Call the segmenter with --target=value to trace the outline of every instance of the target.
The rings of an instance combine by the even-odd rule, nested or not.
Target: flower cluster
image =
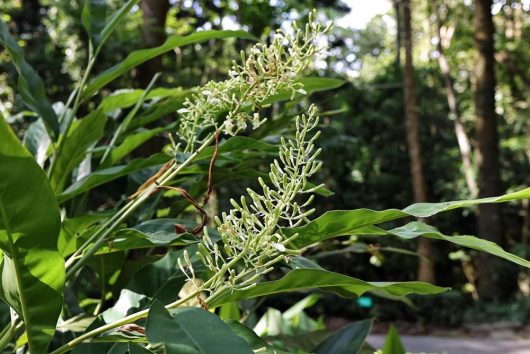
[[[261,107],[266,106],[271,97],[281,92],[290,92],[293,98],[297,92],[304,95],[303,85],[296,81],[297,76],[304,70],[311,61],[315,54],[321,50],[315,43],[318,36],[328,31],[330,26],[324,28],[315,18],[315,12],[312,12],[304,32],[295,25],[294,35],[287,34],[280,30],[276,32],[270,45],[257,44],[251,48],[248,55],[241,51],[241,64],[235,62],[229,72],[230,79],[220,82],[209,82],[201,88],[190,98],[185,101],[183,108],[177,112],[181,114],[178,135],[186,153],[193,151],[197,143],[202,143],[204,139],[199,138],[199,133],[208,128],[220,129],[224,132],[233,135],[246,128],[249,121],[255,129],[266,120],[257,113]]]
[[[314,143],[320,133],[310,134],[318,124],[317,108],[312,104],[307,114],[296,117],[296,133],[293,139],[282,139],[278,158],[270,166],[270,186],[260,177],[261,193],[248,189],[249,200],[242,195],[240,202],[231,199],[233,209],[228,213],[223,213],[221,219],[217,218],[217,228],[221,236],[221,242],[217,243],[212,241],[206,230],[201,243],[199,243],[197,255],[207,268],[216,274],[205,285],[205,289],[212,294],[221,289],[241,289],[253,285],[261,275],[270,271],[273,264],[279,261],[288,259],[290,252],[288,245],[297,235],[287,238],[283,236],[280,230],[281,226],[295,227],[304,222],[315,209],[305,210],[313,199],[312,192],[321,187],[310,184],[307,180],[320,169],[322,163],[316,160],[321,150],[316,148]],[[190,280],[195,278],[189,257],[186,253],[183,260],[179,260],[180,267]]]

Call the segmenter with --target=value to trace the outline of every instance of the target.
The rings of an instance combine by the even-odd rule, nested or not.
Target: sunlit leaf
[[[31,353],[44,353],[54,333],[58,318],[62,308],[64,281],[64,261],[57,249],[57,240],[60,229],[60,215],[58,205],[45,174],[28,151],[23,147],[5,121],[0,117],[0,245],[1,253],[0,266],[1,278],[0,297],[12,307],[24,321]]]

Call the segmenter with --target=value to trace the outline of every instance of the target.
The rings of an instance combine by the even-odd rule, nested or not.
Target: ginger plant
[[[198,245],[197,255],[208,269],[216,273],[201,285],[196,283],[195,272],[189,255],[185,250],[183,258],[178,260],[179,266],[188,279],[196,284],[195,291],[165,306],[169,309],[182,306],[192,299],[199,297],[201,293],[208,291],[209,295],[202,305],[207,307],[209,301],[226,292],[253,287],[261,276],[273,270],[273,266],[280,261],[289,261],[289,257],[299,251],[288,249],[289,245],[298,235],[284,237],[280,231],[281,225],[295,226],[304,223],[314,209],[305,210],[313,200],[312,192],[321,186],[314,186],[308,182],[308,178],[315,174],[323,164],[317,160],[320,150],[315,148],[315,141],[321,133],[317,132],[313,133],[318,124],[317,109],[313,104],[306,114],[296,117],[296,133],[293,139],[282,139],[280,147],[279,156],[270,166],[270,186],[260,177],[261,193],[248,189],[249,202],[243,195],[239,203],[232,199],[233,209],[216,220],[221,237],[220,243],[213,242],[206,231],[202,240]],[[143,310],[111,323],[101,326],[78,337],[54,351],[53,354],[65,353],[74,347],[109,330],[129,324],[147,316],[149,310]]]
[[[321,186],[314,186],[308,183],[308,179],[320,169],[322,163],[316,160],[321,150],[315,148],[315,141],[321,133],[311,134],[318,124],[317,108],[312,104],[307,114],[296,117],[296,133],[294,139],[282,138],[278,158],[270,166],[269,178],[272,185],[268,185],[263,179],[259,178],[262,193],[247,189],[249,200],[243,195],[239,202],[231,200],[233,209],[216,219],[217,229],[221,236],[220,244],[213,242],[209,236],[206,227],[204,236],[199,244],[197,255],[205,266],[215,275],[196,290],[209,292],[211,298],[223,292],[252,287],[262,275],[272,270],[274,264],[280,261],[288,261],[290,254],[297,252],[288,248],[290,242],[296,238],[297,234],[287,238],[283,237],[279,229],[281,225],[297,226],[304,222],[314,209],[305,210],[313,200],[312,192]],[[184,250],[184,258],[178,260],[180,268],[190,281],[195,281],[195,275],[189,255]]]
[[[292,99],[296,93],[305,93],[303,85],[296,80],[316,55],[323,50],[316,43],[318,37],[329,30],[330,26],[323,26],[316,18],[316,12],[312,12],[303,32],[296,24],[294,34],[288,34],[281,31],[276,32],[270,45],[256,44],[250,50],[248,55],[242,52],[240,64],[235,62],[230,71],[230,78],[220,82],[209,82],[184,103],[184,108],[180,109],[180,123],[177,133],[177,142],[172,142],[171,154],[176,155],[182,152],[186,158],[181,162],[172,159],[116,213],[84,242],[66,262],[67,277],[73,276],[81,266],[105,244],[107,237],[159,187],[170,184],[174,177],[191,164],[202,151],[213,143],[217,134],[222,132],[234,136],[247,127],[249,121],[255,129],[266,120],[260,117],[259,111],[275,94],[290,90]],[[201,137],[201,133],[209,130],[211,132]]]

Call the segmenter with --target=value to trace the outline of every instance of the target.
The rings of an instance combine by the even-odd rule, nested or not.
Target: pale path
[[[426,336],[410,336],[404,335],[400,337],[408,353],[451,354],[530,354],[530,340],[514,339],[468,338],[457,338]],[[377,349],[381,349],[384,343],[385,335],[370,335],[367,341]]]

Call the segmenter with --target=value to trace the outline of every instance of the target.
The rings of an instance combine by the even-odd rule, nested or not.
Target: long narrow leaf
[[[437,294],[446,291],[447,289],[430,284],[416,281],[410,282],[368,282],[340,274],[318,269],[297,269],[291,271],[279,280],[260,283],[253,287],[246,290],[240,290],[228,291],[213,299],[208,305],[213,308],[228,302],[241,300],[286,292],[315,289],[319,288],[337,293],[344,296],[348,296],[355,295],[359,296],[368,291],[378,291],[395,296],[403,296],[414,293],[423,295],[432,294]]]
[[[101,41],[101,36],[100,32],[105,26],[106,19],[107,5],[106,0],[86,0],[82,12],[81,17],[82,23],[88,35],[90,41],[93,46],[97,46]]]
[[[86,155],[88,148],[102,137],[106,119],[104,113],[99,109],[93,111],[86,117],[78,121],[76,125],[68,136],[62,138],[67,140],[64,143],[64,147],[60,154],[57,158],[56,167],[50,179],[53,189],[57,195],[63,190],[68,178],[75,167],[79,165]]]
[[[130,12],[134,5],[140,2],[140,0],[128,0],[122,7],[112,14],[112,15],[108,20],[105,26],[101,31],[101,41],[100,45],[103,45],[126,15]]]
[[[159,47],[134,51],[127,56],[122,62],[108,69],[95,78],[86,88],[83,93],[83,97],[89,97],[110,82],[125,73],[137,66],[149,60],[175,48],[190,44],[202,42],[213,39],[221,39],[235,37],[247,39],[254,39],[254,37],[245,31],[223,31],[212,30],[208,31],[197,32],[187,36],[173,36],[169,38]]]
[[[57,116],[46,96],[42,79],[38,75],[32,67],[25,60],[23,52],[9,32],[7,25],[0,18],[0,44],[6,48],[19,75],[18,80],[18,85],[24,104],[39,115],[44,121],[51,132],[52,138],[59,135],[59,124]]]
[[[159,166],[168,161],[171,158],[167,155],[160,153],[151,156],[145,159],[137,159],[130,162],[126,165],[121,165],[95,171],[84,178],[71,185],[57,197],[60,203],[100,185],[107,183],[130,173],[150,167]]]
[[[359,229],[389,221],[410,216],[419,217],[430,217],[436,214],[454,209],[487,203],[498,203],[530,198],[530,187],[523,190],[501,196],[471,200],[456,201],[439,203],[421,203],[413,204],[402,210],[396,209],[389,209],[381,211],[376,211],[368,209],[360,209],[344,211],[340,210],[327,212],[303,226],[295,228],[285,228],[281,231],[288,237],[298,233],[300,236],[293,241],[293,246],[300,248],[334,237],[359,233]]]
[[[443,234],[433,227],[421,222],[412,222],[403,226],[386,231],[387,234],[397,236],[401,238],[410,239],[418,237],[426,237],[450,242],[457,245],[485,252],[525,267],[530,268],[530,261],[510,253],[505,250],[493,242],[473,236],[466,235],[454,236],[448,236]]]

